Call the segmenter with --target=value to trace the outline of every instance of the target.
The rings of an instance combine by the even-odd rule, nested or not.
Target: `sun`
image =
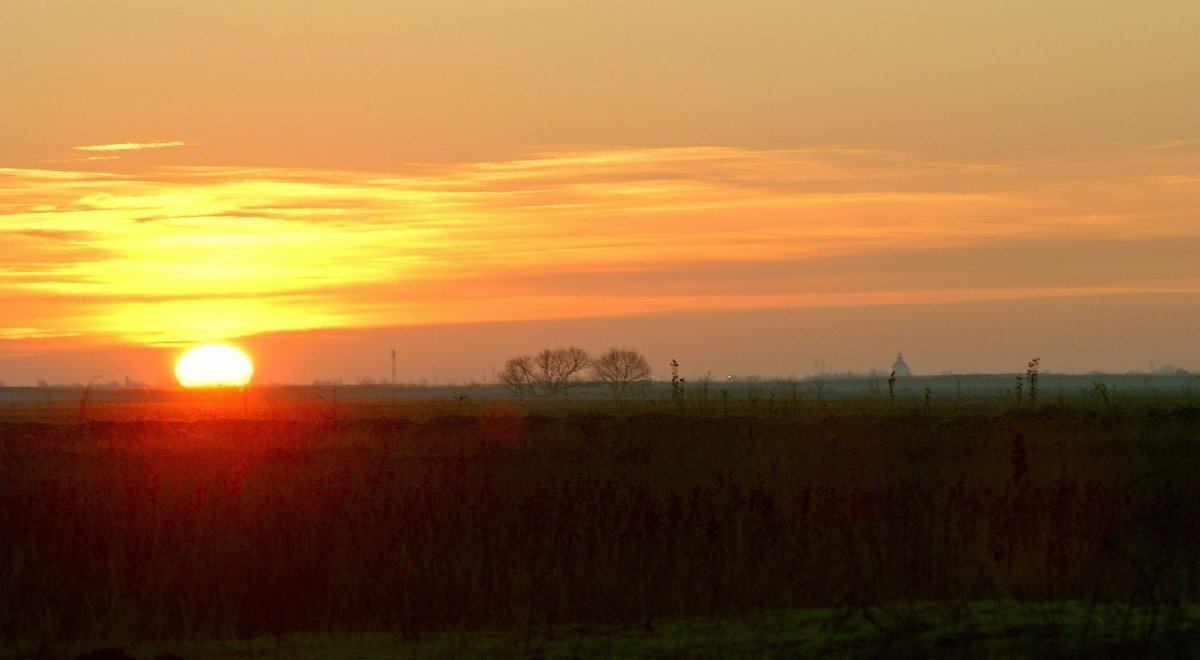
[[[242,387],[248,383],[253,373],[253,365],[250,359],[243,351],[225,344],[204,344],[188,349],[177,359],[175,366],[175,374],[180,384],[185,387]]]

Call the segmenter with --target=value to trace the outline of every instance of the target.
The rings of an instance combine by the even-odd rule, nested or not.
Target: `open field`
[[[563,396],[549,399],[529,396],[518,402],[513,392],[499,385],[471,383],[430,387],[410,385],[262,385],[241,390],[219,389],[208,391],[173,388],[139,388],[67,386],[31,387],[0,387],[0,420],[59,423],[95,420],[177,420],[227,418],[279,419],[428,418],[447,415],[480,414],[494,407],[519,403],[522,409],[554,414],[660,412],[706,415],[797,416],[813,413],[895,413],[909,409],[943,416],[974,412],[988,415],[1004,409],[1021,409],[1030,403],[1027,375],[946,375],[899,378],[890,392],[886,375],[833,375],[793,380],[703,378],[685,383],[676,391],[669,382],[637,383],[617,407],[608,389],[601,384],[583,383]],[[1172,374],[1041,374],[1036,403],[1108,411],[1200,405],[1200,375],[1181,372]]]
[[[1194,603],[1200,602],[1200,412],[1187,379],[1135,389],[1085,382],[1056,396],[1048,378],[1036,403],[1009,392],[964,388],[965,378],[934,387],[915,380],[893,400],[884,388],[849,394],[836,383],[689,385],[676,397],[666,384],[618,405],[597,394],[554,403],[509,401],[498,389],[379,399],[344,392],[269,398],[254,392],[167,392],[154,402],[72,394],[34,402],[6,399],[0,423],[0,635],[11,652],[46,644],[77,648],[143,643],[200,649],[197,640],[269,638],[281,643],[317,633],[343,640],[384,639],[415,645],[450,639],[469,645],[541,639],[533,654],[571,653],[555,639],[592,639],[591,631],[617,631],[650,654],[703,654],[738,636],[713,632],[708,646],[678,646],[678,627],[729,631],[773,615],[772,639],[818,639],[839,621],[900,655],[942,640],[928,631],[953,623],[950,611],[986,612],[993,602],[1043,611],[1105,612],[1104,620],[1065,614],[1041,634],[1067,649],[1102,643],[1106,649],[1197,649]],[[605,633],[589,653],[602,654],[615,633]],[[750,641],[745,653],[773,652]],[[901,634],[916,617],[922,632]]]

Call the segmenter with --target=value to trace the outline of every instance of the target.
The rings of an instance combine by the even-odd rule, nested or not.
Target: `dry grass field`
[[[452,634],[465,654],[470,631],[499,631],[514,655],[550,653],[546,635],[591,640],[578,629],[627,631],[647,654],[670,653],[660,636],[688,621],[707,620],[712,640],[740,638],[746,622],[774,615],[776,637],[792,640],[806,625],[826,636],[843,624],[891,652],[920,654],[905,642],[959,620],[945,612],[981,611],[979,603],[1024,604],[1067,614],[1020,629],[1053,640],[1059,650],[1098,648],[1097,654],[1200,652],[1194,606],[1200,599],[1200,409],[1180,400],[1150,397],[1116,403],[1097,399],[1017,405],[1006,399],[975,399],[962,405],[847,400],[799,405],[742,394],[616,405],[598,400],[558,404],[450,398],[438,401],[295,401],[271,414],[242,414],[240,394],[211,392],[154,404],[122,402],[6,408],[0,433],[0,653],[61,657],[69,649],[146,644],[200,648],[198,640],[298,639],[315,634],[346,642],[380,634],[413,651]],[[962,626],[921,644],[966,649],[989,638]],[[780,645],[742,649],[751,655],[785,653]],[[703,656],[709,646],[673,648]]]

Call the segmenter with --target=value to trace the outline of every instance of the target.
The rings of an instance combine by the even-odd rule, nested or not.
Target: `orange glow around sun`
[[[241,387],[248,383],[253,373],[253,364],[249,357],[239,349],[223,344],[202,344],[186,351],[176,360],[175,373],[180,384],[185,387]]]

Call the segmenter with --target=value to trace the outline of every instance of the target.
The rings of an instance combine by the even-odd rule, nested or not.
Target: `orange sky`
[[[642,347],[660,371],[679,352],[694,371],[806,375],[817,357],[839,370],[884,369],[901,349],[920,372],[1018,371],[1035,354],[1049,371],[1127,370],[1171,363],[1200,370],[1200,74],[1200,44],[1187,28],[1200,23],[1196,2],[1012,3],[859,1],[842,3],[708,2],[318,2],[108,3],[10,1],[0,8],[0,95],[0,382],[133,377],[156,382],[180,346],[206,339],[234,339],[254,348],[263,382],[385,376],[387,350],[401,344],[403,378],[484,379],[509,356],[560,343]]]

